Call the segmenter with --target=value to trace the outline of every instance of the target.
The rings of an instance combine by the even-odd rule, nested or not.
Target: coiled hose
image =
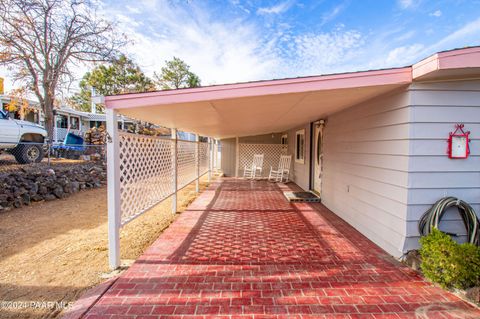
[[[419,222],[419,231],[422,236],[428,235],[434,227],[438,229],[438,226],[443,215],[444,215],[448,208],[453,207],[457,207],[467,231],[468,242],[475,245],[480,246],[480,222],[473,208],[466,202],[455,197],[446,197],[437,201],[429,210],[424,213]]]

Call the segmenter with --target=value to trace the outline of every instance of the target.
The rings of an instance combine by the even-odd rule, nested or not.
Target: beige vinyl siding
[[[310,141],[311,137],[310,128],[310,124],[306,124],[303,126],[297,127],[292,129],[287,132],[288,138],[288,154],[292,156],[292,168],[290,174],[290,179],[303,189],[305,190],[309,190],[310,184]],[[299,163],[295,161],[295,146],[296,132],[303,129],[305,130],[305,148],[304,163]]]
[[[407,231],[406,222],[409,177],[408,173],[409,161],[409,126],[410,112],[408,91],[401,90],[360,104],[330,116],[325,126],[324,149],[324,165],[321,196],[323,204],[391,254],[397,257],[403,254],[404,239]]]
[[[392,93],[359,104],[327,117],[324,135],[324,164],[321,195],[323,204],[393,256],[399,257],[409,250],[418,247],[418,219],[439,198],[452,195],[469,202],[479,214],[480,206],[480,80],[468,81],[417,83]],[[310,187],[310,123],[288,130],[288,152],[294,156],[296,130],[305,129],[305,164],[292,161],[291,180],[307,191]],[[465,129],[471,131],[470,158],[463,160],[453,160],[448,158],[446,153],[448,133],[454,130],[455,123],[465,123]],[[229,145],[222,152],[222,167],[227,174],[235,174],[235,139],[227,139],[222,146]],[[445,217],[440,226],[443,230],[460,234],[460,240],[465,240],[465,231],[457,212],[451,211]],[[243,137],[240,141],[255,143],[271,141],[271,134],[258,137]]]
[[[438,199],[445,196],[453,196],[461,198],[471,204],[478,214],[480,209],[480,80],[467,81],[418,83],[412,84],[410,88],[412,110],[410,173],[407,218],[407,236],[404,249],[406,251],[418,247],[419,234],[417,228],[417,221],[426,210]],[[470,131],[472,140],[470,144],[471,153],[468,159],[449,159],[446,153],[448,134],[454,130],[455,123],[465,123],[465,129]],[[464,227],[459,215],[455,210],[451,210],[445,217],[440,226],[442,230],[459,234],[459,241],[464,241],[466,237]]]
[[[229,177],[235,176],[235,172],[236,150],[236,138],[230,138],[228,139],[224,139],[220,140],[221,146],[221,169],[224,174]]]

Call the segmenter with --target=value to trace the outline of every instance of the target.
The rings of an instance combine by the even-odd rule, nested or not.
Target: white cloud
[[[460,46],[471,46],[480,44],[480,17],[466,24],[462,27],[457,30],[446,36],[436,43],[432,45],[428,48],[429,54],[436,51],[441,50],[449,49]]]
[[[135,7],[127,5],[125,7],[129,13],[136,14],[137,14],[141,13],[141,9],[139,7]]]
[[[414,0],[398,0],[398,2],[399,6],[403,9],[407,9],[412,7],[416,5],[415,4]]]
[[[342,4],[336,6],[330,11],[322,15],[321,24],[322,25],[323,25],[331,21],[337,17],[345,8],[346,7],[346,3],[342,3]]]
[[[292,6],[294,2],[290,0],[282,2],[270,7],[262,7],[257,10],[257,14],[263,15],[274,14],[280,14],[285,12]]]
[[[412,63],[412,58],[418,56],[420,52],[424,49],[424,45],[416,43],[418,44],[403,46],[395,48],[389,51],[386,58],[384,62],[386,66],[401,66]]]
[[[430,16],[439,17],[442,15],[442,11],[441,10],[437,10],[429,14]]]
[[[268,78],[271,70],[275,70],[275,65],[279,64],[278,58],[267,44],[256,25],[237,19],[221,19],[191,2],[186,10],[183,6],[173,6],[166,2],[157,2],[158,10],[143,13],[142,25],[138,26],[136,21],[122,21],[121,25],[122,31],[127,33],[135,43],[126,50],[150,76],[164,65],[165,60],[169,60],[175,55],[191,66],[191,70],[199,75],[204,85]],[[110,12],[122,19],[122,13],[109,8]]]
[[[333,32],[317,34],[313,33],[301,35],[294,37],[293,44],[290,48],[293,59],[286,59],[289,63],[288,72],[294,73],[290,76],[320,74],[347,71],[353,71],[347,69],[350,61],[355,59],[358,54],[358,50],[364,43],[364,39],[361,33],[351,30],[337,30]]]
[[[401,66],[415,63],[422,59],[439,51],[461,47],[479,45],[480,43],[480,18],[467,23],[455,31],[436,41],[434,44],[428,45],[424,43],[417,43],[404,45],[390,49],[386,55],[382,52],[386,52],[386,48],[376,51],[381,52],[375,54],[375,50],[371,48],[368,52],[371,54],[369,58],[365,57],[363,59],[370,61],[368,65],[372,68],[379,68]]]
[[[412,30],[411,30],[407,32],[403,32],[402,34],[395,38],[395,41],[399,41],[399,42],[408,40],[412,38],[416,33],[416,31]]]
[[[167,5],[159,0],[156,11],[142,12],[143,18],[139,27],[137,20],[129,21],[123,17],[124,12],[108,7],[108,12],[115,14],[122,20],[121,24],[123,31],[128,33],[135,43],[127,50],[146,72],[150,76],[164,65],[164,61],[176,56],[186,61],[191,67],[192,71],[200,75],[203,85],[285,77],[347,71],[343,63],[354,59],[365,38],[358,32],[341,27],[330,32],[294,34],[289,24],[280,22],[272,29],[253,21],[238,19],[220,19],[211,12],[193,2],[188,7]]]
[[[281,19],[273,24],[263,21],[268,19],[253,19],[239,10],[235,10],[235,14],[228,16],[228,12],[221,16],[210,7],[204,7],[201,2],[191,1],[186,5],[182,2],[172,4],[170,0],[140,0],[141,4],[131,9],[112,3],[104,7],[105,13],[119,21],[120,32],[125,32],[134,43],[124,49],[141,67],[150,77],[164,65],[164,61],[176,56],[182,59],[191,66],[191,70],[199,75],[204,85],[286,77],[321,74],[399,66],[410,64],[440,50],[478,44],[480,37],[480,18],[466,24],[432,44],[427,41],[435,41],[429,37],[418,39],[418,32],[401,26],[390,27],[380,26],[367,34],[341,26],[331,31],[312,32],[314,31],[299,32],[289,19]],[[86,68],[81,65],[76,72],[79,79]],[[9,74],[6,69],[0,67],[0,76]],[[7,78],[6,89],[11,88],[12,84]],[[338,14],[340,9],[329,12]],[[386,31],[377,32],[381,28]]]

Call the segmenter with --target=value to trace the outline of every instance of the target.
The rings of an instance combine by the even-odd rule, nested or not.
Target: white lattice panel
[[[196,143],[188,141],[180,141],[180,139],[177,143],[177,160],[178,180],[177,182],[178,188],[182,188],[192,182],[196,179]]]
[[[243,176],[243,172],[245,165],[249,166],[252,165],[253,158],[254,154],[264,154],[263,169],[262,176],[267,177],[270,171],[270,167],[277,168],[279,163],[280,155],[287,155],[287,145],[281,144],[250,144],[240,143],[239,146],[239,176]]]
[[[121,224],[123,225],[146,210],[169,196],[173,193],[173,157],[174,145],[172,140],[155,137],[119,132],[120,179],[120,200]]]
[[[209,167],[209,144],[207,143],[199,143],[199,169],[200,175],[204,174],[208,171]]]

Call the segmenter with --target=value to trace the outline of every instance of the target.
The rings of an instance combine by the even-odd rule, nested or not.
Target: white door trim
[[[323,164],[323,141],[325,122],[324,120],[320,120],[313,123],[313,134],[312,155],[312,160],[313,170],[312,168],[313,178],[312,189],[317,195],[321,196]]]

